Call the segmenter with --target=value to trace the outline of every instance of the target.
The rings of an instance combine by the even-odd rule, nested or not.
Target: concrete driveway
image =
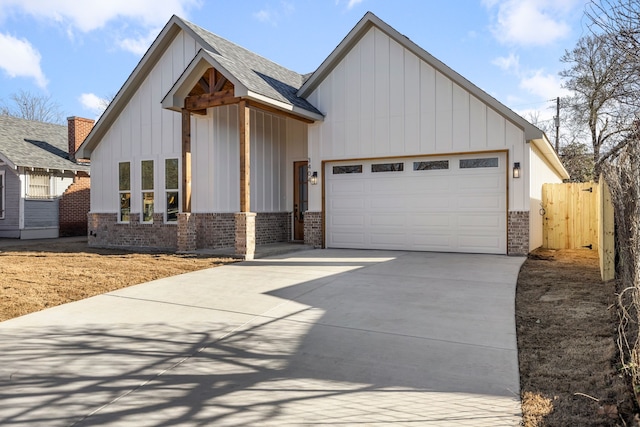
[[[154,426],[417,425],[517,426],[520,422],[519,380],[514,315],[515,283],[523,258],[487,255],[348,250],[310,250],[185,274],[124,289],[0,323],[0,426]]]

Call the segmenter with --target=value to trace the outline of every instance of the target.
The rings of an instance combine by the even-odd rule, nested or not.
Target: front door
[[[294,163],[294,205],[293,209],[294,217],[294,240],[303,241],[304,239],[304,212],[306,212],[308,208],[308,189],[307,184],[308,182],[307,161],[298,161]]]

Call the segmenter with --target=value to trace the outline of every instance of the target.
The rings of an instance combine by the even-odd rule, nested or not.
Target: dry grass
[[[524,419],[526,427],[543,426],[603,426],[632,425],[634,408],[632,395],[626,379],[617,371],[617,348],[615,344],[617,321],[614,284],[600,282],[597,252],[586,250],[567,250],[559,251],[537,250],[525,263],[519,275],[516,309]]]
[[[51,242],[45,246],[21,245],[0,248],[0,321],[5,320],[58,305],[141,283],[186,272],[219,266],[234,261],[231,259],[208,256],[153,253],[135,253],[117,250],[89,248],[85,242]]]

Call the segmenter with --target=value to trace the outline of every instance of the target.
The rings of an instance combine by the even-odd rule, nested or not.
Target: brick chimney
[[[88,135],[93,127],[95,122],[95,120],[80,117],[72,116],[67,118],[68,122],[68,140],[69,158],[72,160],[76,160],[75,155],[76,151]]]

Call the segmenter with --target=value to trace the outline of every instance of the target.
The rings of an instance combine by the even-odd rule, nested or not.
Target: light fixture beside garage
[[[513,171],[513,178],[520,178],[521,167],[520,166],[520,162],[514,162]]]
[[[318,182],[318,172],[316,171],[314,171],[311,176],[310,175],[309,181],[311,185],[316,185]]]

